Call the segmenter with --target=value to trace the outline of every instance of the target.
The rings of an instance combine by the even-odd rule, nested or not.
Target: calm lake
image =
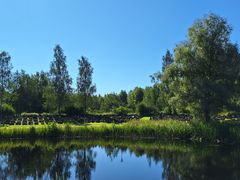
[[[111,180],[138,180],[142,179],[146,180],[163,179],[217,179],[240,179],[240,148],[229,146],[216,146],[198,145],[178,143],[131,141],[97,140],[70,140],[38,140],[34,141],[18,140],[0,141],[0,179],[81,179],[86,180],[90,179]]]

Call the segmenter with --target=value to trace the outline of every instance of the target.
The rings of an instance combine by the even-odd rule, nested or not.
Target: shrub
[[[15,110],[11,105],[7,104],[3,104],[2,107],[2,113],[4,116],[9,115],[14,115],[16,113]]]
[[[48,125],[48,132],[49,133],[45,134],[51,137],[59,137],[61,134],[60,130],[56,124],[54,123],[50,125]]]
[[[140,103],[137,107],[137,113],[141,116],[150,116],[156,114],[157,112],[155,108],[148,106],[144,105],[146,104]]]
[[[130,109],[126,107],[121,106],[119,107],[114,109],[113,112],[118,115],[126,115],[132,111]]]
[[[74,106],[67,106],[65,109],[65,113],[69,116],[79,115],[83,115],[84,114],[84,110],[81,106],[81,108],[78,108]]]

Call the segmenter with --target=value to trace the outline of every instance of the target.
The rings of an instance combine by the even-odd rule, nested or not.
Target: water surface
[[[198,145],[177,143],[155,142],[108,141],[92,140],[85,141],[79,140],[64,140],[58,141],[54,140],[48,141],[39,140],[35,141],[24,141],[0,141],[0,179],[83,179],[117,180],[128,179],[135,180],[144,179],[148,180],[155,179],[240,179],[240,148],[229,146],[216,146]]]

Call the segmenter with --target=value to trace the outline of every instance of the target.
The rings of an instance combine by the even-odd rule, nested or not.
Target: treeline
[[[67,69],[66,57],[61,47],[58,44],[54,49],[54,59],[51,63],[49,72],[38,72],[32,75],[27,74],[24,70],[11,73],[10,55],[4,51],[0,55],[0,67],[1,109],[5,114],[27,112],[36,112],[65,113],[70,115],[86,113],[94,113],[113,112],[119,114],[134,113],[138,112],[142,115],[150,115],[160,113],[176,114],[181,113],[188,113],[199,119],[210,121],[212,117],[219,113],[232,111],[237,112],[240,110],[240,57],[238,44],[231,42],[230,37],[232,29],[225,19],[214,14],[210,14],[198,20],[189,28],[187,39],[176,46],[173,54],[168,50],[162,60],[162,70],[152,75],[151,79],[154,84],[150,87],[143,88],[137,87],[129,92],[123,90],[119,93],[110,93],[103,96],[99,95],[95,95],[96,87],[92,81],[93,68],[86,57],[82,57],[78,61],[78,67],[77,86],[73,89],[72,80]]]

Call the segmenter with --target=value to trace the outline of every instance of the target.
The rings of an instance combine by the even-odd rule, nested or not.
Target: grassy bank
[[[240,143],[240,127],[237,123],[223,122],[214,124],[211,125],[199,122],[183,122],[171,120],[161,121],[137,120],[139,121],[131,121],[126,123],[120,124],[94,123],[90,123],[82,125],[61,124],[41,125],[18,125],[6,126],[0,127],[0,138],[44,138],[48,137],[67,138],[71,137],[94,138],[109,138],[140,139],[153,139],[182,140],[188,140],[200,142],[211,142],[218,143],[216,142]]]

